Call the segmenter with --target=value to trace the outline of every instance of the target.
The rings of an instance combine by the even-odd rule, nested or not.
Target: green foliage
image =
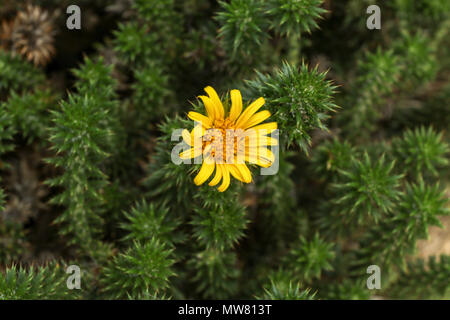
[[[14,119],[12,115],[8,111],[6,104],[2,103],[0,106],[0,155],[12,150],[15,147],[12,143],[13,136],[16,132],[16,129],[14,125]]]
[[[117,255],[102,269],[101,273],[100,280],[104,286],[103,291],[107,298],[124,298],[129,297],[134,299],[145,298],[149,295],[153,295],[158,294],[169,286],[169,278],[175,275],[172,269],[174,261],[172,257],[172,249],[168,249],[165,244],[153,236],[151,239],[142,244],[136,242],[123,253]]]
[[[426,239],[428,236],[428,230],[429,226],[442,226],[438,218],[439,216],[446,215],[450,212],[446,206],[448,200],[440,189],[438,185],[430,186],[425,184],[423,180],[419,180],[417,184],[407,185],[406,190],[402,193],[398,204],[394,213],[387,217],[379,224],[375,225],[366,232],[361,241],[361,248],[359,254],[359,261],[364,265],[369,265],[374,264],[388,268],[394,265],[404,267],[405,261],[405,256],[414,252],[415,244],[418,239]]]
[[[136,104],[142,108],[148,108],[154,105],[162,105],[166,101],[165,98],[170,95],[170,91],[168,89],[168,77],[161,68],[156,65],[137,71],[135,75],[137,83],[133,84],[133,89],[135,93],[134,100]]]
[[[397,124],[400,127],[404,127],[409,128],[417,126],[432,126],[437,130],[445,130],[450,122],[450,113],[446,112],[448,106],[447,104],[450,99],[450,86],[446,86],[440,91],[425,101],[423,105],[419,107],[405,108],[400,108],[394,111],[393,118],[393,122]]]
[[[173,119],[168,119],[159,126],[162,133],[156,144],[153,160],[149,165],[147,169],[148,173],[148,177],[145,182],[150,196],[158,200],[158,202],[171,206],[171,210],[177,212],[180,216],[187,215],[189,204],[183,200],[192,198],[197,187],[192,182],[191,173],[194,171],[189,166],[177,165],[171,161],[171,151],[174,143],[171,140],[173,130],[184,128],[191,130],[192,125],[191,121],[183,120],[178,116]],[[182,141],[180,135],[178,141]]]
[[[29,64],[24,61],[18,56],[14,56],[1,50],[0,51],[0,91],[11,90],[20,91],[32,88],[44,80],[44,75],[38,70]]]
[[[148,203],[144,201],[138,203],[129,213],[125,213],[125,217],[127,218],[127,222],[122,223],[122,228],[127,231],[124,240],[129,241],[135,241],[133,240],[144,242],[153,238],[153,237],[164,240],[166,243],[170,243],[177,238],[173,238],[172,234],[176,229],[178,225],[178,221],[170,219],[168,209],[165,207],[158,208],[154,203]]]
[[[219,35],[223,40],[224,47],[233,60],[237,55],[246,57],[254,54],[259,51],[258,49],[267,37],[266,29],[267,19],[265,15],[264,9],[261,1],[257,0],[232,0],[228,3],[224,1],[219,2],[221,6],[222,10],[218,12],[217,19],[221,26]]]
[[[74,291],[67,288],[66,281],[67,275],[61,265],[55,263],[44,267],[26,269],[22,267],[13,266],[0,273],[0,300],[20,300],[43,299],[62,299],[73,298],[77,295]]]
[[[370,297],[370,292],[366,286],[366,282],[347,278],[340,282],[337,281],[329,284],[325,284],[320,287],[317,295],[319,299],[334,300],[368,300]]]
[[[0,108],[0,155],[1,155],[14,149],[14,146],[12,142],[13,136],[16,132],[13,124],[13,118],[11,114],[7,112],[5,105],[1,103]],[[5,194],[3,188],[0,188],[0,212],[4,210]],[[0,161],[0,169],[6,165]]]
[[[273,119],[277,121],[280,132],[280,142],[288,146],[295,142],[304,152],[308,153],[308,148],[311,143],[310,131],[317,128],[326,130],[325,120],[329,117],[328,112],[333,112],[338,107],[334,104],[332,96],[337,88],[328,80],[326,80],[326,72],[319,72],[316,67],[309,70],[307,65],[303,63],[299,69],[285,62],[282,67],[275,73],[271,75],[267,75],[257,72],[257,78],[247,82],[248,91],[247,95],[253,98],[261,96],[266,99],[266,105],[273,115]]]
[[[49,111],[55,102],[55,99],[52,93],[48,90],[40,90],[34,93],[27,93],[20,95],[13,91],[5,105],[8,113],[13,117],[14,127],[24,135],[30,143],[35,139],[47,139],[47,129],[50,125],[50,115]]]
[[[248,221],[245,216],[245,210],[239,202],[235,201],[229,201],[225,200],[215,202],[216,204],[221,202],[225,204],[218,206],[207,206],[201,207],[199,206],[194,208],[195,215],[192,219],[193,233],[198,242],[208,247],[213,247],[223,249],[231,247],[234,244],[244,235],[243,229],[244,230]]]
[[[25,255],[28,245],[25,231],[22,224],[21,224],[16,221],[12,221],[3,215],[0,218],[0,262],[5,264],[11,261],[19,261]],[[5,192],[0,188],[0,210],[3,211],[4,209],[4,204]]]
[[[215,248],[210,248],[195,252],[188,262],[187,266],[189,269],[188,278],[195,286],[195,292],[200,298],[207,299],[226,299],[236,294],[238,287],[238,283],[237,281],[240,274],[240,270],[236,268],[237,260],[235,252],[229,250],[225,251]]]
[[[341,142],[336,137],[332,140],[328,140],[317,147],[312,157],[312,165],[314,169],[321,178],[334,181],[338,180],[338,172],[344,170],[349,170],[356,154],[356,150],[349,142],[345,141]]]
[[[133,92],[131,101],[132,107],[127,116],[137,129],[143,129],[148,126],[148,122],[158,118],[172,110],[168,108],[170,99],[173,94],[170,84],[169,69],[168,65],[173,63],[172,59],[176,53],[176,41],[170,37],[176,34],[180,19],[172,8],[175,2],[159,1],[138,1],[133,4],[139,15],[134,21],[120,24],[118,29],[114,33],[115,38],[113,40],[115,51],[119,53],[121,59],[133,73],[134,81],[131,85]],[[161,38],[154,28],[166,33],[167,37]]]
[[[375,129],[376,121],[385,117],[386,106],[389,102],[389,97],[395,92],[408,93],[426,85],[429,81],[435,78],[437,70],[437,63],[430,39],[420,33],[412,34],[405,31],[401,38],[394,43],[390,49],[377,48],[376,53],[368,52],[363,60],[358,62],[358,75],[352,84],[351,88],[355,93],[347,102],[348,108],[344,108],[342,115],[338,117],[338,121],[342,124],[350,122],[345,132],[348,136],[355,138],[362,135],[360,130],[364,128],[363,138],[367,138]]]
[[[97,124],[104,119],[105,113],[98,109],[93,99],[88,97],[70,96],[69,101],[62,104],[62,112],[53,114],[56,127],[50,138],[55,147],[57,153],[65,153],[64,157],[52,158],[48,160],[52,165],[68,169],[62,176],[49,180],[50,186],[65,185],[66,191],[55,197],[53,202],[67,206],[67,210],[56,222],[68,221],[65,233],[72,232],[81,244],[92,241],[93,235],[90,229],[100,225],[101,221],[97,211],[103,199],[98,191],[107,185],[107,179],[104,173],[98,167],[106,158],[107,154],[98,145],[107,135],[112,134],[109,130],[98,128]],[[76,177],[77,184],[72,183],[74,177]],[[56,128],[67,128],[64,132]],[[91,243],[87,243],[88,248]]]
[[[269,8],[267,11],[271,17],[271,26],[277,30],[282,35],[287,35],[294,34],[298,36],[303,32],[309,32],[318,27],[316,19],[320,18],[322,14],[326,12],[326,10],[320,7],[324,0],[308,0],[304,1],[290,0],[270,0],[267,4]]]
[[[425,84],[432,80],[436,76],[437,68],[437,62],[435,58],[435,51],[427,37],[421,33],[412,34],[406,33],[401,41],[397,44],[395,48],[401,60],[400,62],[402,82],[401,86],[405,88],[408,83],[410,87],[414,88],[421,84]]]
[[[157,30],[159,34],[165,34],[171,36],[176,35],[179,30],[182,17],[176,12],[177,4],[176,0],[155,0],[151,1],[143,0],[137,0],[133,3],[133,7],[137,10],[138,17],[143,19],[150,27]]]
[[[134,63],[142,61],[146,58],[155,54],[157,47],[155,48],[157,41],[156,35],[147,32],[146,28],[142,28],[137,22],[131,22],[124,24],[120,24],[118,30],[114,31],[115,38],[114,43],[115,41],[116,50],[121,56],[124,61]]]
[[[394,175],[392,171],[395,161],[386,164],[384,155],[375,162],[370,159],[369,155],[366,152],[361,160],[353,160],[351,167],[347,170],[339,170],[340,176],[337,182],[331,186],[337,194],[332,201],[338,211],[340,211],[343,225],[353,222],[360,224],[371,220],[378,222],[384,214],[391,212],[398,197],[399,192],[398,189],[401,175]]]
[[[306,289],[302,290],[299,283],[293,284],[291,281],[287,282],[276,282],[271,279],[271,283],[269,287],[264,289],[266,293],[258,299],[267,300],[314,300],[316,293],[311,293],[311,289]]]
[[[295,184],[291,177],[294,167],[289,160],[294,156],[294,152],[287,152],[285,153],[280,153],[279,158],[279,170],[277,175],[272,175],[262,176],[259,184],[261,191],[264,191],[267,196],[262,198],[263,204],[268,204],[267,211],[274,215],[282,215],[293,209],[295,206],[295,200],[292,196],[291,192],[295,186]]]
[[[374,130],[374,121],[380,117],[379,105],[383,103],[384,99],[393,92],[395,85],[399,82],[400,72],[399,59],[394,53],[392,49],[383,51],[378,47],[375,53],[368,52],[364,60],[360,60],[358,67],[359,74],[352,87],[355,93],[349,97],[348,108],[344,110],[342,114],[338,119],[342,124],[351,122],[351,125],[347,125],[345,130],[347,135],[353,138],[362,134],[368,134]],[[365,129],[361,134],[361,128]]]
[[[361,103],[374,103],[372,104],[380,103],[380,98],[392,92],[394,86],[398,81],[400,69],[398,58],[395,54],[393,50],[382,51],[381,48],[377,48],[375,53],[368,52],[364,62],[360,62],[360,75],[357,79],[355,86],[365,95],[360,95]]]
[[[332,243],[328,243],[318,237],[320,236],[316,233],[311,240],[307,240],[305,237],[301,237],[298,244],[294,245],[286,258],[286,262],[289,266],[289,270],[293,270],[294,272],[300,279],[311,280],[315,278],[320,278],[323,272],[332,270],[333,268],[332,263],[335,256]]]
[[[407,297],[411,299],[419,299],[445,297],[449,295],[450,286],[448,281],[450,274],[450,257],[447,255],[442,255],[437,258],[434,256],[430,257],[426,262],[421,259],[408,263],[408,267],[406,271],[402,271],[398,278],[386,290],[387,295],[394,298],[402,298]]]
[[[7,266],[0,271],[0,299],[251,299],[296,299],[448,298],[448,256],[423,262],[414,256],[417,239],[427,239],[430,226],[440,226],[443,215],[448,215],[449,165],[449,35],[448,2],[431,0],[360,1],[284,0],[176,1],[150,0],[80,0],[83,5],[83,33],[60,29],[55,22],[55,55],[42,67],[34,67],[26,59],[42,51],[41,33],[32,31],[19,35],[29,54],[10,52],[11,38],[8,21],[24,10],[16,1],[8,1],[0,10],[0,265]],[[229,90],[240,88],[245,106],[261,96],[266,100],[261,110],[269,110],[279,129],[280,146],[270,148],[277,157],[277,173],[264,177],[256,166],[249,165],[253,181],[248,184],[234,180],[225,192],[193,182],[201,164],[177,163],[175,157],[187,144],[182,142],[181,129],[193,130],[194,122],[187,117],[188,111],[206,112],[197,95],[209,84],[220,93],[226,110],[230,110]],[[76,261],[82,271],[82,290],[68,290],[65,282],[68,276],[62,267],[64,259]],[[382,30],[366,30],[367,6],[377,3],[382,9]],[[374,264],[382,268],[382,291],[367,290],[367,267]],[[61,1],[37,1],[46,11],[56,12],[67,9]]]
[[[55,221],[63,224],[62,234],[66,235],[70,233],[72,237],[70,242],[78,245],[91,254],[99,253],[106,248],[102,245],[96,242],[102,221],[101,215],[102,211],[103,197],[101,190],[107,186],[108,182],[106,175],[102,169],[102,165],[108,156],[106,150],[111,151],[117,146],[113,145],[114,139],[114,125],[118,125],[113,115],[116,105],[114,101],[113,83],[111,78],[107,76],[108,69],[101,62],[95,63],[87,59],[85,65],[74,73],[80,77],[76,86],[78,90],[78,94],[69,94],[68,101],[61,102],[61,109],[52,112],[55,126],[50,129],[50,140],[53,144],[52,148],[61,156],[48,159],[48,162],[65,170],[61,176],[47,180],[50,186],[62,186],[65,190],[53,198],[51,202],[65,206],[65,212]]]
[[[297,209],[297,201],[295,195],[295,184],[293,176],[294,165],[290,162],[294,156],[294,152],[279,153],[279,172],[275,175],[260,176],[256,183],[260,195],[260,205],[259,210],[261,213],[260,220],[262,225],[261,229],[265,243],[264,247],[269,251],[284,248],[292,241],[298,239],[298,234],[301,229],[305,230],[305,219],[300,219],[305,213]]]
[[[392,149],[396,157],[399,161],[400,166],[411,176],[415,177],[429,173],[430,173],[434,176],[438,176],[438,169],[448,165],[447,155],[449,151],[449,146],[443,139],[443,133],[436,133],[430,126],[429,128],[421,127],[414,130],[406,130],[401,138],[398,138],[393,141]]]
[[[433,29],[448,17],[447,14],[450,10],[450,6],[446,1],[422,0],[417,1],[411,0],[395,0],[392,4],[395,8],[403,27],[406,28],[410,27],[415,28],[422,27]]]

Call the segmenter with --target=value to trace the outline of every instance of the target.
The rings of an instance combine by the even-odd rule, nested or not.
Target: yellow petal
[[[204,105],[208,115],[208,119],[209,117],[213,122],[215,118],[216,119],[215,107],[213,102],[209,97],[201,95],[199,97],[202,101]]]
[[[204,127],[209,128],[212,126],[212,122],[210,118],[199,113],[191,111],[191,112],[188,113],[188,117],[192,120],[196,121],[201,123]]]
[[[272,131],[277,129],[277,123],[275,122],[271,122],[259,125],[258,125],[249,129],[250,130],[261,131],[262,134],[267,134],[272,132]],[[267,133],[265,132],[263,131],[267,131]]]
[[[275,157],[273,153],[269,149],[264,147],[261,147],[257,149],[258,154],[258,158],[260,159],[264,159],[270,162],[274,162],[275,161]]]
[[[235,165],[231,164],[228,164],[226,165],[230,172],[233,177],[240,181],[244,182],[244,178],[241,174],[237,167]]]
[[[215,114],[216,118],[223,119],[224,119],[224,109],[221,101],[215,90],[210,86],[207,86],[204,90],[206,91],[209,96],[215,108]]]
[[[193,141],[191,141],[191,136],[191,135],[188,130],[184,129],[182,132],[182,135],[184,142],[191,146],[192,146],[191,142],[193,143]]]
[[[232,104],[229,117],[231,121],[235,121],[238,118],[242,111],[242,98],[241,94],[239,90],[231,90],[230,95],[231,93],[231,98]]]
[[[193,127],[195,128],[191,131],[191,142],[194,143],[201,139],[205,134],[206,133],[206,129],[200,124],[196,125],[198,126]]]
[[[262,97],[260,97],[248,106],[240,116],[238,119],[236,123],[236,127],[240,127],[256,112],[264,105],[265,101]]]
[[[246,129],[254,126],[264,121],[271,116],[270,112],[266,110],[264,110],[253,115],[249,120],[242,124],[243,129]]]
[[[219,166],[221,166],[222,176],[223,174],[223,179],[222,183],[218,189],[220,192],[224,192],[229,186],[230,182],[230,173],[226,166],[222,165]]]
[[[252,139],[246,140],[247,146],[245,147],[253,148],[257,148],[263,146],[277,146],[278,144],[278,140],[274,138],[261,135],[263,136],[258,137],[258,139]]]
[[[194,179],[194,183],[197,185],[201,185],[202,184],[210,177],[213,172],[215,167],[215,163],[213,162],[204,161],[202,165],[200,170],[197,175]]]
[[[222,173],[220,165],[216,165],[216,173],[213,179],[209,182],[209,186],[213,186],[217,185],[220,181],[222,177]]]
[[[250,148],[246,150],[246,155],[255,156],[260,160],[264,160],[266,161],[273,162],[275,161],[275,157],[273,153],[268,148],[262,147],[259,147],[255,148]]]
[[[243,181],[246,183],[250,183],[252,180],[251,173],[246,164],[235,164],[236,168],[238,169],[241,174],[242,178],[243,176]]]
[[[200,148],[192,148],[183,152],[179,155],[181,159],[188,159],[195,158],[201,155],[202,153],[202,149]]]
[[[245,159],[248,162],[252,164],[256,164],[262,167],[266,168],[271,166],[272,164],[273,163],[264,158],[256,157],[258,156],[254,153],[249,153],[251,154],[246,154]]]

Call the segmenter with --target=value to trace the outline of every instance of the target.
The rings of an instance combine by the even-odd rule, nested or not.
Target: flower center
[[[216,119],[213,124],[212,128],[208,129],[203,137],[202,146],[202,152],[205,157],[211,156],[216,163],[236,163],[237,154],[244,156],[245,146],[244,142],[245,140],[244,130],[240,129],[236,129],[233,122],[227,118],[225,119]]]

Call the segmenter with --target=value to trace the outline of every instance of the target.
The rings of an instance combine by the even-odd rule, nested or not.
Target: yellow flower
[[[243,110],[242,96],[239,90],[231,90],[231,108],[226,111],[216,91],[209,86],[204,89],[209,96],[199,96],[206,109],[206,116],[197,112],[189,112],[188,117],[198,123],[191,132],[183,130],[182,135],[184,141],[192,148],[179,154],[181,159],[190,159],[202,156],[202,167],[194,179],[195,185],[201,185],[215,172],[214,176],[208,184],[214,186],[222,182],[218,189],[221,193],[229,187],[231,176],[247,184],[253,180],[246,162],[264,167],[270,167],[275,160],[274,154],[266,147],[275,145],[279,142],[271,137],[267,136],[277,129],[277,122],[259,124],[270,117],[270,112],[266,110],[257,112],[265,103],[264,99],[260,97]]]

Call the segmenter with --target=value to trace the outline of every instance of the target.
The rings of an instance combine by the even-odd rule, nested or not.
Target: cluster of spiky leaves
[[[224,1],[220,1],[222,9],[217,15],[217,19],[221,26],[219,35],[223,38],[223,42],[225,49],[229,52],[231,57],[242,56],[247,57],[254,54],[259,51],[258,49],[267,37],[267,22],[262,4],[259,0],[233,0],[228,3]]]
[[[356,93],[349,96],[346,105],[348,105],[337,118],[338,122],[344,127],[345,133],[353,138],[366,138],[374,132],[376,122],[384,118],[389,111],[388,107],[393,93],[396,92],[396,97],[401,97],[400,93],[408,93],[418,87],[426,85],[429,81],[435,78],[437,70],[435,54],[435,46],[424,34],[404,32],[401,38],[394,43],[391,48],[385,49],[377,48],[375,52],[367,51],[364,59],[359,60],[358,71],[358,76],[352,81],[350,90]]]
[[[67,275],[63,266],[56,263],[52,263],[47,266],[26,269],[15,265],[7,268],[4,272],[0,272],[0,300],[16,300],[24,299],[28,300],[37,299],[73,299],[77,297],[77,290],[69,290],[66,283],[67,279]]]
[[[396,162],[385,163],[385,156],[383,155],[376,161],[371,160],[368,154],[364,153],[362,159],[352,161],[348,170],[339,170],[340,178],[332,186],[336,194],[332,201],[333,205],[341,218],[341,222],[344,226],[351,222],[361,224],[365,222],[373,221],[377,223],[385,213],[391,212],[398,197],[399,193],[398,189],[402,175],[395,175],[392,170]]]
[[[155,147],[155,151],[153,161],[149,164],[148,171],[152,173],[145,182],[148,188],[150,196],[156,199],[162,204],[171,205],[171,210],[182,216],[187,215],[189,211],[190,204],[185,202],[184,199],[192,199],[196,187],[192,182],[192,173],[193,169],[188,166],[178,165],[171,161],[171,154],[173,141],[171,141],[173,130],[184,128],[191,129],[192,123],[179,117],[173,119],[167,120],[160,125],[160,129],[163,134],[159,137]],[[181,141],[181,134],[177,138]]]
[[[139,202],[136,206],[132,208],[131,212],[125,214],[127,221],[122,223],[121,227],[127,232],[123,239],[126,241],[140,241],[144,242],[155,237],[162,240],[167,243],[177,242],[173,234],[178,225],[177,220],[170,219],[168,210],[165,206],[158,207],[153,203],[148,203],[144,200],[143,202]]]
[[[146,29],[141,27],[137,22],[132,22],[125,24],[120,24],[118,28],[115,32],[115,40],[116,50],[126,62],[136,63],[145,59],[150,56],[154,55],[155,45],[157,41],[155,34],[149,34]]]
[[[103,254],[104,246],[98,242],[102,221],[100,213],[104,199],[101,191],[107,186],[108,179],[101,167],[111,151],[118,148],[116,137],[120,130],[114,114],[117,114],[117,103],[115,99],[113,79],[108,75],[110,69],[104,65],[102,61],[96,62],[86,59],[85,65],[74,73],[79,77],[76,87],[78,92],[74,94],[69,94],[68,100],[61,103],[61,109],[52,112],[54,125],[50,130],[50,139],[53,148],[59,156],[48,159],[49,163],[64,169],[63,175],[47,180],[50,186],[62,186],[65,190],[53,198],[52,202],[66,207],[66,211],[57,219],[57,223],[63,223],[62,233],[71,235],[71,242],[79,246],[90,255]]]
[[[103,285],[103,291],[106,297],[113,298],[123,298],[132,297],[136,299],[147,297],[149,295],[157,295],[160,290],[164,290],[169,285],[168,281],[170,277],[175,275],[171,267],[175,261],[172,257],[172,250],[156,238],[152,238],[142,243],[136,242],[123,253],[120,253],[111,260],[109,262],[102,271],[100,280]]]
[[[334,139],[326,141],[317,147],[312,156],[312,166],[318,175],[323,179],[334,181],[338,180],[338,174],[340,170],[348,170],[353,162],[356,155],[357,157],[357,150],[347,141],[341,141],[335,137]]]
[[[419,32],[415,34],[409,33],[404,33],[402,40],[395,44],[394,48],[396,51],[397,55],[401,57],[400,65],[402,82],[401,87],[406,87],[413,88],[420,84],[426,83],[431,80],[436,76],[437,68],[437,62],[435,58],[435,53],[436,49],[424,34]]]
[[[258,209],[261,213],[259,219],[262,226],[261,231],[265,242],[264,246],[267,251],[276,251],[289,245],[291,241],[298,240],[298,233],[305,229],[305,213],[297,208],[297,201],[295,197],[296,190],[293,175],[294,166],[290,161],[294,154],[286,152],[280,152],[279,157],[279,169],[277,175],[260,176],[256,181],[256,185],[259,192],[261,200]]]
[[[270,31],[274,30],[277,35],[282,36],[292,37],[293,50],[298,51],[297,41],[302,32],[310,33],[314,29],[318,27],[317,21],[326,10],[321,7],[323,2],[322,0],[306,0],[302,1],[290,0],[272,0],[268,1],[252,0],[248,1],[240,0],[233,0],[229,2],[219,1],[221,8],[217,14],[217,19],[220,25],[219,36],[222,40],[223,45],[232,62],[240,64],[245,68],[242,60],[248,64],[252,64],[256,60],[255,55],[260,56],[263,52],[262,48],[266,45],[269,38]],[[294,52],[290,55],[297,57],[298,52]]]
[[[248,222],[245,216],[245,210],[239,202],[234,202],[226,201],[224,205],[220,207],[209,206],[195,207],[194,209],[195,215],[192,220],[194,238],[195,237],[199,243],[207,247],[213,247],[221,249],[229,248],[239,240],[243,236],[243,232]]]
[[[365,266],[373,264],[385,267],[387,269],[395,265],[404,267],[405,263],[405,256],[414,252],[415,248],[415,244],[418,239],[426,239],[428,236],[428,228],[431,226],[442,226],[439,217],[450,213],[446,205],[448,200],[443,192],[438,185],[429,186],[421,179],[417,184],[408,184],[404,192],[400,195],[400,199],[396,208],[395,212],[383,219],[379,224],[374,226],[367,231],[361,240],[361,248],[357,255],[359,255],[358,262]]]
[[[169,102],[173,93],[170,89],[169,80],[169,68],[176,51],[175,46],[177,42],[173,37],[177,35],[181,19],[175,10],[175,1],[164,2],[156,1],[152,2],[144,1],[137,1],[132,5],[135,12],[133,20],[120,24],[118,29],[114,33],[115,38],[113,40],[115,50],[133,74],[134,82],[130,85],[133,92],[131,114],[127,116],[134,122],[137,129],[146,129],[148,122],[158,118],[170,111]],[[167,34],[163,38],[161,34]]]
[[[421,127],[414,130],[406,130],[402,136],[394,140],[392,146],[393,151],[401,166],[409,175],[416,177],[419,175],[431,174],[435,176],[439,175],[437,170],[448,165],[447,155],[450,150],[449,145],[444,141],[443,132],[437,133],[430,126],[429,128]]]
[[[264,288],[265,292],[263,296],[262,296],[257,299],[270,300],[315,300],[316,293],[311,291],[311,289],[301,289],[300,283],[294,283],[290,281],[280,281],[276,282],[271,280],[270,286]]]
[[[432,256],[426,261],[421,259],[408,263],[407,270],[401,272],[397,279],[389,287],[387,295],[393,298],[403,298],[407,297],[413,299],[426,299],[443,297],[447,297],[450,292],[450,285],[448,281],[450,274],[450,256],[446,255],[442,255],[438,257]]]
[[[347,134],[354,137],[362,133],[357,129],[364,128],[363,134],[370,133],[374,128],[374,120],[380,118],[380,111],[377,107],[382,103],[384,98],[393,92],[395,85],[399,80],[399,68],[398,57],[394,54],[392,49],[385,51],[378,48],[376,52],[368,52],[366,56],[365,60],[360,60],[360,64],[358,70],[360,73],[358,77],[354,82],[354,86],[353,90],[357,90],[355,95],[350,96],[348,102],[349,108],[343,110],[342,115],[337,119],[343,123],[352,122],[351,126],[347,126]]]
[[[5,107],[8,113],[13,117],[14,127],[18,129],[26,139],[30,142],[36,139],[45,139],[47,135],[47,129],[50,125],[49,116],[49,112],[56,100],[53,94],[50,90],[39,90],[32,93],[28,92],[21,95],[15,92],[11,92],[8,100],[5,104]]]
[[[298,68],[286,62],[284,62],[282,67],[273,74],[267,75],[257,72],[257,78],[247,82],[247,95],[254,98],[261,96],[265,98],[267,107],[270,110],[278,124],[280,132],[280,140],[283,145],[289,146],[294,142],[304,151],[308,154],[308,148],[311,143],[311,130],[318,129],[326,130],[326,124],[325,120],[329,117],[329,113],[335,111],[337,107],[333,101],[333,95],[336,88],[330,81],[326,80],[326,72],[319,72],[317,66],[311,69],[304,63]]]
[[[299,242],[294,246],[286,257],[286,265],[288,270],[292,270],[295,275],[301,279],[309,281],[315,278],[320,278],[323,272],[329,271],[333,269],[332,263],[335,256],[333,249],[333,244],[322,240],[316,232],[313,238],[309,240],[304,237],[301,237]]]
[[[321,7],[323,0],[308,0],[304,1],[290,0],[271,0],[267,2],[268,9],[267,11],[270,16],[271,26],[282,35],[288,35],[293,34],[298,36],[303,32],[309,33],[314,29],[319,27],[316,21],[320,16],[327,11]]]
[[[241,271],[236,267],[237,259],[236,253],[233,248],[243,236],[248,222],[245,209],[239,201],[241,186],[235,184],[227,195],[207,186],[203,187],[194,197],[192,208],[194,215],[191,222],[192,226],[191,236],[198,243],[187,265],[189,271],[193,274],[192,281],[197,288],[198,294],[204,298],[211,298],[221,290],[220,298],[228,298],[237,291],[238,285],[237,278]]]
[[[44,79],[43,73],[38,70],[31,65],[24,63],[20,57],[14,56],[1,50],[0,51],[0,90],[20,90],[20,91],[32,88],[39,83],[42,83]]]

